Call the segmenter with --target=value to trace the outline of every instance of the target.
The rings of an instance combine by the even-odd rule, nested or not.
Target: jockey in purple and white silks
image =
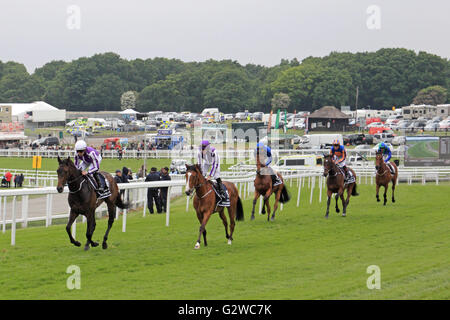
[[[105,187],[102,181],[98,176],[98,172],[100,168],[100,164],[102,160],[100,153],[95,149],[91,147],[87,147],[86,142],[82,140],[78,140],[75,145],[75,149],[76,153],[75,158],[75,165],[77,169],[81,170],[83,175],[92,174],[96,180],[99,187],[99,192],[101,193],[105,191],[104,189]]]
[[[218,153],[216,149],[210,145],[209,140],[203,140],[198,150],[197,157],[197,162],[200,166],[202,173],[206,178],[208,180],[212,179],[212,178],[216,180],[218,187],[218,191],[222,198],[226,199],[225,190],[222,184],[220,176],[220,158]]]

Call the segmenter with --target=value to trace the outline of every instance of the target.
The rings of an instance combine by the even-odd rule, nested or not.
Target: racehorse
[[[226,236],[229,245],[232,244],[234,228],[235,228],[235,219],[239,221],[244,220],[243,206],[236,187],[232,182],[222,181],[228,191],[230,201],[230,205],[227,209],[230,220],[230,233],[228,233],[228,226],[227,219],[224,212],[224,207],[216,205],[216,193],[214,192],[212,182],[209,181],[203,176],[199,164],[196,165],[186,165],[186,185],[185,192],[188,196],[192,195],[195,189],[193,204],[196,211],[200,225],[198,238],[194,248],[198,249],[200,248],[201,236],[203,233],[204,245],[207,246],[206,229],[206,225],[210,217],[213,213],[218,212],[224,224]]]
[[[254,216],[256,201],[262,195],[264,200],[262,212],[264,214],[267,207],[267,221],[269,221],[271,210],[269,199],[273,192],[275,195],[274,211],[271,217],[272,222],[275,218],[275,214],[277,210],[279,202],[284,203],[288,202],[290,199],[290,197],[286,187],[283,179],[280,173],[276,173],[282,182],[282,183],[272,188],[272,179],[267,167],[261,164],[260,158],[258,154],[256,157],[257,167],[256,176],[254,181],[255,193],[253,203],[252,211],[251,220],[255,220],[255,214]],[[266,171],[268,172],[261,172]]]
[[[342,216],[346,218],[346,211],[351,195],[356,196],[358,195],[356,189],[357,188],[356,181],[356,174],[351,168],[347,168],[352,172],[356,182],[345,184],[345,174],[335,163],[332,159],[331,155],[324,155],[324,159],[323,163],[324,167],[324,171],[323,175],[327,178],[327,194],[328,198],[327,203],[327,208],[325,218],[328,218],[329,212],[329,208],[332,194],[336,193],[335,199],[336,203],[335,209],[338,214],[340,211],[338,205],[338,198],[340,197],[342,202],[343,208],[343,212]],[[344,191],[347,190],[347,198],[344,202]]]
[[[86,176],[82,175],[81,171],[76,168],[70,157],[62,161],[58,155],[59,168],[57,170],[58,177],[57,192],[62,193],[66,183],[68,184],[69,192],[68,201],[70,208],[70,213],[68,222],[66,229],[71,243],[79,247],[81,244],[73,238],[70,229],[74,221],[80,214],[85,216],[87,220],[87,228],[86,235],[87,241],[83,250],[89,250],[90,246],[94,247],[99,246],[97,242],[92,241],[92,236],[96,226],[95,215],[95,209],[104,201],[106,202],[109,216],[107,229],[103,239],[102,248],[107,250],[107,241],[109,232],[114,222],[116,210],[116,206],[122,209],[127,209],[129,205],[123,203],[119,193],[119,189],[111,174],[104,172],[101,173],[109,183],[109,187],[111,194],[107,199],[97,200],[96,192]]]
[[[376,158],[375,162],[376,166],[376,196],[377,202],[380,202],[379,195],[379,190],[380,186],[383,186],[385,190],[384,193],[384,201],[383,205],[386,205],[387,201],[387,190],[389,186],[389,182],[393,181],[392,182],[392,202],[395,203],[394,193],[398,175],[398,169],[395,163],[391,163],[394,169],[394,174],[392,175],[390,170],[384,161],[382,152],[376,152]]]

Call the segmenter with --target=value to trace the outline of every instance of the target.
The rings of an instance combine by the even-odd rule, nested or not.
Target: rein
[[[78,193],[81,189],[83,185],[83,184],[86,180],[81,181],[81,184],[80,182],[78,190],[74,191],[73,192],[70,188],[70,184],[71,184],[78,181],[79,180],[85,176],[81,175],[79,176],[78,177],[74,179],[69,181],[69,179],[67,182],[69,190],[69,193],[72,194]]]

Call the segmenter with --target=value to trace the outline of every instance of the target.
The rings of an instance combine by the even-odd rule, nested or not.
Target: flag
[[[279,123],[281,110],[280,109],[277,111],[277,115],[275,125],[275,129],[278,129],[279,127]]]
[[[267,132],[268,134],[271,130],[271,124],[272,120],[273,110],[272,109],[269,116],[268,127]]]

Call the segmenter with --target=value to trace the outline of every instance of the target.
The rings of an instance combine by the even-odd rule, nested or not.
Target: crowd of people
[[[11,181],[14,182],[14,186],[15,188],[20,187],[22,187],[24,179],[24,175],[22,173],[20,174],[15,174],[14,176],[10,173],[12,172],[7,171],[2,177],[1,182],[1,187],[11,188]]]

